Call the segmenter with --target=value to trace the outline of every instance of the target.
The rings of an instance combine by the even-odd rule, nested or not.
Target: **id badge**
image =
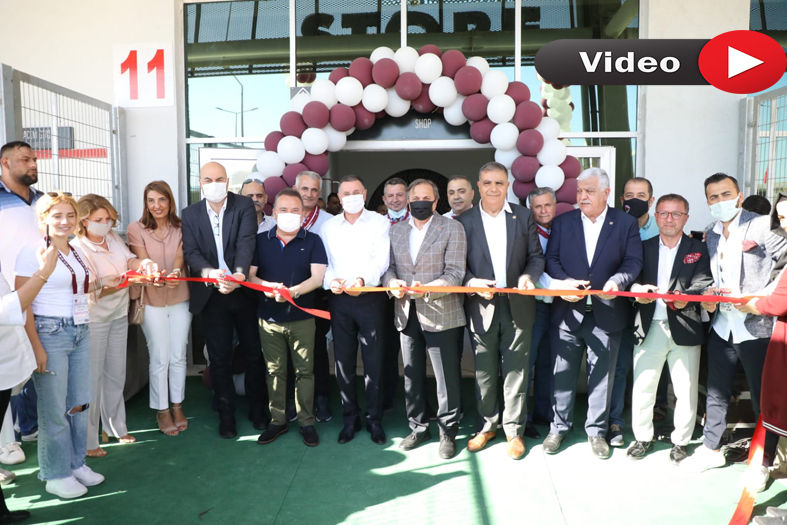
[[[732,313],[731,312],[735,311],[735,309],[733,303],[723,302],[719,303],[720,312]]]
[[[89,311],[88,296],[85,294],[78,294],[73,297],[73,314],[74,324],[77,325],[87,324],[89,321]]]

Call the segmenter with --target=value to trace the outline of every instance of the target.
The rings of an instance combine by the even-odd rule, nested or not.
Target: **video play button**
[[[743,30],[727,32],[714,38],[705,45],[699,55],[699,69],[704,78],[715,87],[729,93],[748,94],[766,90],[781,79],[787,67],[787,57],[783,48],[773,39],[761,33]]]

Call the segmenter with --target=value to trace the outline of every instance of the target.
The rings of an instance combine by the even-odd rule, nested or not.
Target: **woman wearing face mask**
[[[63,193],[48,193],[36,202],[38,222],[48,238],[39,245],[26,246],[19,253],[16,264],[16,289],[22,289],[31,278],[45,281],[41,291],[31,304],[32,315],[28,315],[25,326],[37,363],[34,379],[38,397],[39,438],[38,443],[39,479],[46,481],[46,491],[64,499],[80,497],[88,491],[86,487],[101,484],[104,478],[86,466],[87,422],[93,398],[91,388],[89,312],[89,295],[117,287],[123,279],[117,275],[100,277],[89,271],[86,253],[67,242],[77,226],[77,203],[71,196]],[[49,278],[36,273],[39,268],[37,254],[41,246],[52,244],[58,251],[58,263]]]
[[[136,439],[128,434],[123,393],[126,376],[126,360],[128,325],[129,291],[125,289],[105,290],[91,296],[90,309],[91,369],[94,395],[88,423],[87,452],[88,457],[104,457],[108,452],[99,447],[98,430],[100,419],[105,442],[110,435],[122,443],[134,443]],[[156,271],[155,263],[149,259],[139,259],[126,246],[122,239],[112,230],[118,219],[117,211],[107,199],[95,194],[87,194],[78,201],[79,221],[77,225],[77,238],[72,244],[84,252],[90,272],[99,277],[124,274],[127,270],[138,270],[147,274]]]

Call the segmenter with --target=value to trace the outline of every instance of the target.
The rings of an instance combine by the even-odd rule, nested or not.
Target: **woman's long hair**
[[[170,186],[164,181],[159,181],[150,182],[145,188],[143,192],[143,213],[140,222],[145,229],[154,230],[157,228],[157,223],[148,207],[147,199],[149,191],[154,191],[163,195],[169,200],[169,207],[168,218],[170,225],[176,228],[180,228],[181,221],[176,212],[174,198]]]

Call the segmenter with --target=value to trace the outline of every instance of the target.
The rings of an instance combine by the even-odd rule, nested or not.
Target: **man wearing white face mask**
[[[185,208],[182,213],[183,254],[192,276],[218,279],[217,284],[190,283],[190,310],[194,315],[202,314],[206,326],[205,337],[209,357],[215,407],[220,417],[219,434],[224,438],[234,438],[237,434],[235,418],[235,389],[232,377],[233,327],[237,333],[239,342],[246,356],[245,390],[249,401],[249,418],[256,429],[261,430],[267,426],[267,395],[264,373],[264,366],[255,311],[256,303],[249,294],[237,292],[237,281],[246,281],[254,253],[257,222],[254,204],[250,198],[227,192],[228,178],[223,165],[211,161],[200,169],[200,186],[205,199]]]

